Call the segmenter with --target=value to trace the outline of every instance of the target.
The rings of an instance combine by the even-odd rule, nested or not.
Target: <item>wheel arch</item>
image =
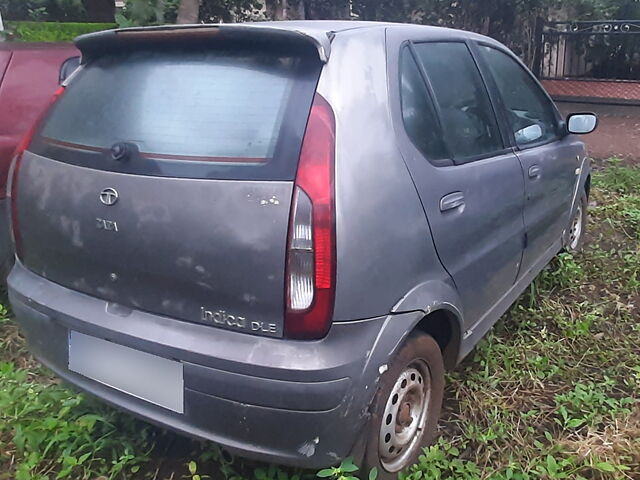
[[[407,334],[413,331],[421,331],[430,335],[438,342],[443,353],[443,358],[447,369],[453,369],[458,364],[464,322],[461,308],[457,307],[461,304],[459,296],[452,282],[445,280],[429,280],[418,285],[404,296],[393,308],[393,312],[410,311],[419,311],[423,313],[409,330]]]
[[[458,362],[462,335],[461,321],[453,311],[445,308],[441,308],[425,315],[414,327],[414,331],[419,331],[430,335],[439,345],[443,355],[443,359],[446,370],[454,369]]]
[[[587,198],[588,200],[590,196],[591,184],[591,174],[589,173],[586,178],[584,183],[584,187]]]

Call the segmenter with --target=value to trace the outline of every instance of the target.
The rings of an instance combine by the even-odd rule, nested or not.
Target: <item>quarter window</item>
[[[415,45],[416,52],[425,69],[439,108],[445,137],[455,160],[467,160],[497,152],[503,149],[503,145],[496,119],[484,83],[468,48],[464,43],[454,42],[424,43]]]
[[[547,97],[528,72],[510,56],[494,48],[486,46],[481,46],[480,51],[491,71],[506,108],[508,117],[508,122],[518,146],[526,146],[550,141],[558,137],[558,128],[553,108]]]
[[[403,121],[407,134],[417,148],[430,160],[442,159],[447,157],[446,149],[444,144],[434,108],[418,68],[408,48],[406,47],[402,49],[400,73],[400,84],[401,106]]]

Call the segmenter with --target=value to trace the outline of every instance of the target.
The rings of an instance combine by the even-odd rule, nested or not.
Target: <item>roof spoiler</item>
[[[180,25],[145,27],[136,27],[110,30],[82,35],[75,39],[75,44],[81,51],[83,55],[83,63],[108,51],[118,50],[129,47],[135,42],[142,43],[154,43],[158,41],[177,40],[187,41],[192,40],[204,42],[215,40],[249,40],[258,44],[262,42],[274,42],[280,44],[304,44],[313,46],[317,52],[320,62],[328,63],[331,48],[330,37],[330,32],[318,30],[302,30],[277,25],[259,24],[201,24],[199,25]]]

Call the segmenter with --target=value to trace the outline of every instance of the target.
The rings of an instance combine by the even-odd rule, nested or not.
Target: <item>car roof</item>
[[[213,30],[221,27],[228,28],[239,28],[249,26],[264,28],[270,28],[295,32],[302,32],[318,34],[335,34],[347,31],[370,29],[392,28],[397,29],[419,29],[427,35],[431,33],[441,36],[444,31],[448,32],[453,36],[465,36],[471,33],[466,31],[437,26],[406,23],[348,20],[282,20],[278,21],[268,21],[233,23],[179,25],[181,24],[140,27],[129,27],[113,30],[117,32],[136,30],[178,30],[201,29],[205,30],[209,28]]]
[[[208,24],[190,25],[196,27],[240,26],[253,26],[265,28],[273,28],[285,30],[318,34],[338,34],[347,31],[351,32],[359,30],[382,29],[390,28],[399,30],[403,29],[408,30],[419,31],[424,34],[427,38],[431,35],[440,37],[448,35],[452,37],[461,38],[472,37],[477,38],[488,39],[490,38],[473,32],[439,26],[405,23],[374,21],[346,20],[283,20],[277,21],[246,22],[233,24]],[[171,28],[180,27],[179,25],[170,25],[160,28]],[[154,27],[141,27],[145,29]]]
[[[281,21],[251,22],[247,22],[244,24],[259,25],[270,25],[275,27],[296,30],[318,31],[328,33],[337,33],[351,30],[369,28],[379,28],[394,25],[404,25],[390,22],[363,21],[347,20],[283,20]]]
[[[104,47],[108,46],[122,48],[126,43],[125,37],[130,41],[135,37],[149,39],[155,38],[165,40],[169,37],[175,38],[191,36],[202,38],[214,37],[225,36],[232,37],[251,36],[258,41],[276,39],[280,41],[307,42],[314,45],[322,62],[328,62],[330,54],[332,37],[347,31],[356,34],[360,31],[375,29],[401,29],[415,33],[419,31],[427,40],[429,36],[454,39],[467,38],[496,42],[479,34],[444,27],[384,22],[337,20],[293,20],[291,21],[278,21],[214,24],[172,25],[124,28],[82,35],[75,40],[76,46],[82,50],[83,56],[90,57],[104,51]]]

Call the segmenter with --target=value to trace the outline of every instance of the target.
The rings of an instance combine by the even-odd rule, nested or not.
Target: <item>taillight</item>
[[[28,148],[34,135],[48,111],[64,92],[64,86],[57,89],[46,107],[18,145],[14,153],[9,175],[11,180],[8,186],[7,193],[11,203],[11,213],[12,235],[17,258],[22,258],[22,241],[19,228],[17,210],[17,197],[18,177],[22,158],[24,153]]]
[[[305,339],[321,339],[329,329],[333,311],[335,292],[335,224],[334,179],[335,123],[332,109],[325,99],[316,93],[312,107],[303,141],[295,183],[290,222],[287,254],[285,335],[290,338]]]

